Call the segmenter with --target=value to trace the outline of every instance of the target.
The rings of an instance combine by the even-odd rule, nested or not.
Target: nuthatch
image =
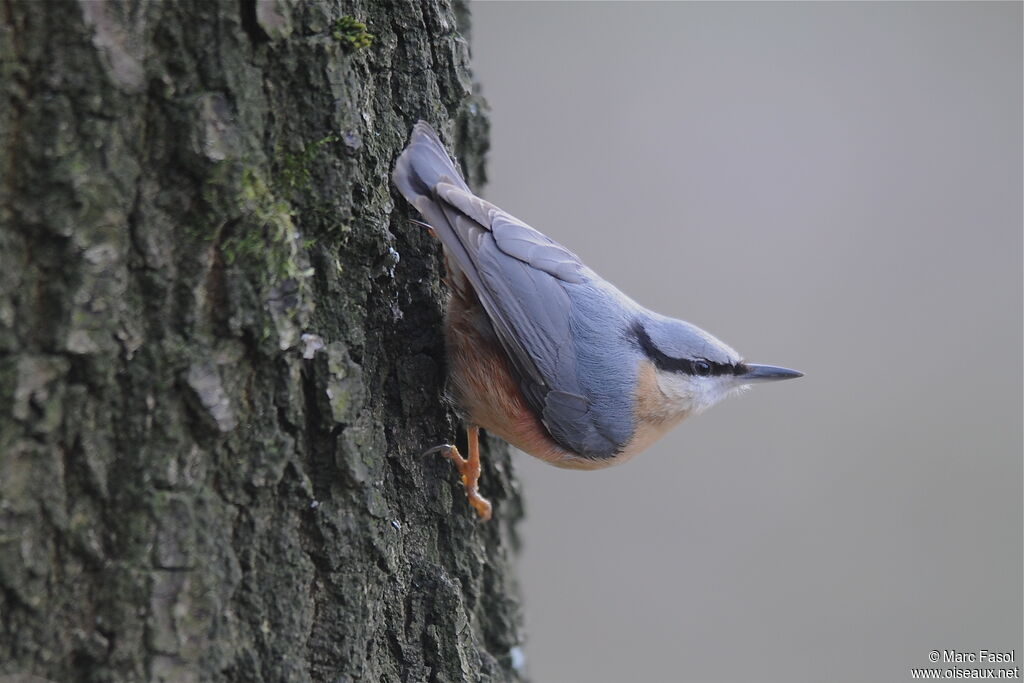
[[[480,469],[477,428],[482,427],[529,454],[562,468],[593,470],[624,462],[653,443],[687,416],[698,413],[752,383],[800,377],[803,373],[785,368],[747,363],[730,347],[694,325],[644,309],[582,263],[575,254],[494,205],[474,195],[454,165],[433,129],[423,121],[415,124],[409,144],[396,161],[393,182],[443,244],[452,296],[446,315],[446,342],[449,364],[449,390],[468,432],[468,458],[463,458],[452,444],[430,449],[452,459],[459,471],[470,503],[482,519],[489,519],[492,506],[478,492]]]

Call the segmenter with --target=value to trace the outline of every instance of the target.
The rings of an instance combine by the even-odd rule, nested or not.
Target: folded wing
[[[539,414],[553,439],[568,450],[589,457],[608,457],[623,446],[604,432],[579,382],[577,372],[577,349],[570,329],[572,286],[585,282],[585,267],[573,253],[495,206],[474,195],[458,173],[433,130],[421,121],[414,129],[410,144],[398,159],[394,173],[395,184],[431,225],[458,266],[473,286],[520,381],[521,390],[528,403]]]

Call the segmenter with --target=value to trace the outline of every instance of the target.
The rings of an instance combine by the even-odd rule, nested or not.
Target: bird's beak
[[[739,380],[745,383],[750,382],[773,381],[802,377],[803,373],[798,371],[785,368],[767,365],[749,364],[745,364],[747,369],[746,373],[736,376]]]

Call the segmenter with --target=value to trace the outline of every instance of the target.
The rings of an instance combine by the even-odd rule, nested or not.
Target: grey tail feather
[[[444,147],[435,131],[425,121],[420,121],[414,126],[409,143],[396,162],[393,174],[393,181],[405,198],[415,206],[417,198],[422,197],[433,199],[433,188],[440,182],[448,182],[469,191],[468,187]]]
[[[450,223],[444,205],[436,198],[435,189],[438,184],[444,182],[455,185],[466,191],[470,191],[432,128],[421,120],[414,126],[410,141],[396,162],[393,174],[393,181],[405,198],[418,211],[440,240],[451,257],[449,267],[453,273],[467,272],[475,288],[480,280],[475,273],[474,261],[468,249]]]

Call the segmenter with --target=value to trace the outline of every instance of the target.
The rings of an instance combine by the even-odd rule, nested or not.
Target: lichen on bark
[[[487,123],[469,71],[467,43],[452,7],[443,0],[376,3],[278,0],[123,2],[5,0],[0,6],[0,347],[0,672],[67,680],[508,680],[518,677],[511,652],[521,643],[518,597],[510,565],[521,508],[507,450],[488,442],[483,490],[497,505],[493,523],[477,522],[447,461],[419,457],[426,448],[451,439],[459,427],[441,397],[444,375],[439,247],[410,217],[389,184],[390,167],[417,117],[433,122],[454,146],[473,185],[482,185]],[[332,35],[345,17],[366,25],[358,49]]]

